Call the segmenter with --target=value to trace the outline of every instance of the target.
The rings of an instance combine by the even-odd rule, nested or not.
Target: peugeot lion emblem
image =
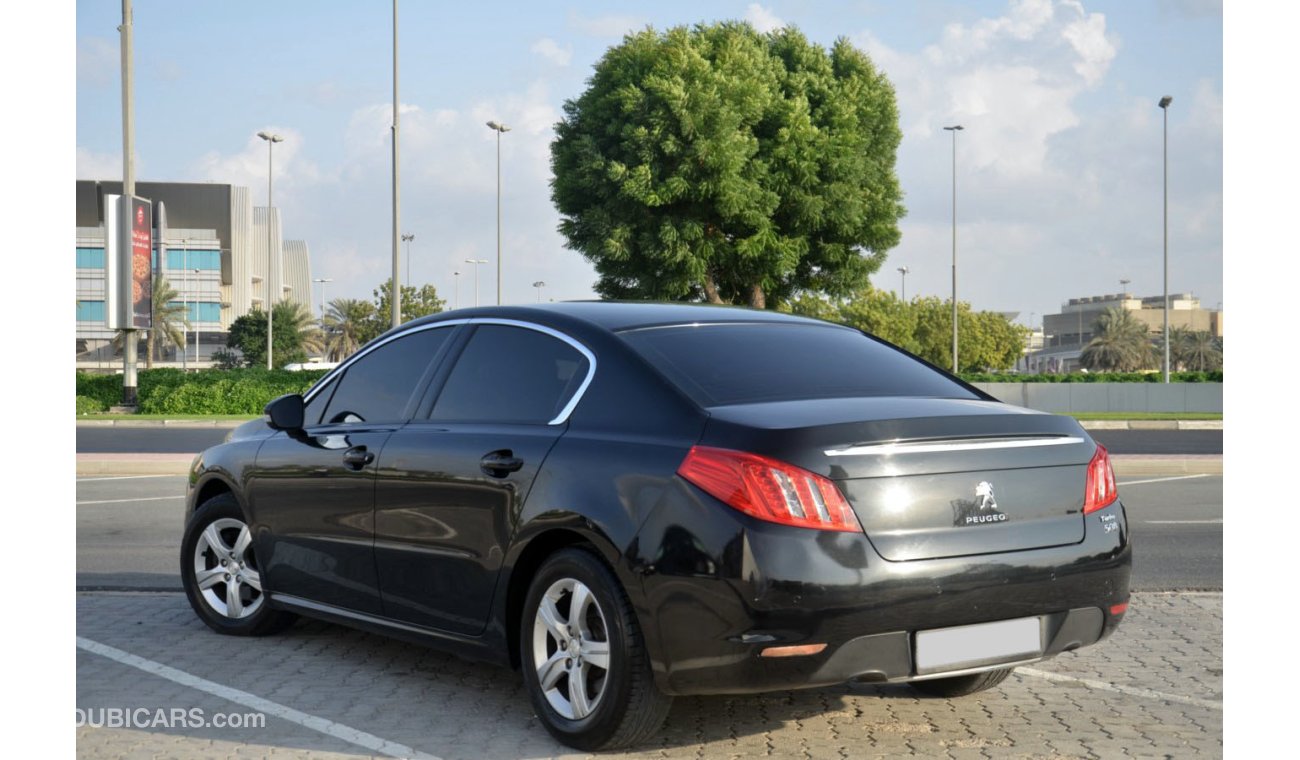
[[[957,499],[952,502],[955,526],[962,526],[1007,521],[1007,515],[999,510],[993,486],[990,481],[980,481],[975,488],[974,499]]]

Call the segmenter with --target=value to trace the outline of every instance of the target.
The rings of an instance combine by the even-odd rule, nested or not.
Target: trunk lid
[[[751,404],[712,408],[705,444],[750,451],[786,461],[832,479],[851,504],[870,541],[885,560],[900,561],[1026,550],[1075,543],[1084,539],[1082,513],[1088,464],[1096,445],[1073,418],[1040,413],[992,401],[908,397],[832,399]]]

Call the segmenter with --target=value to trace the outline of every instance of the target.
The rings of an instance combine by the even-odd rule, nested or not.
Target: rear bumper
[[[997,667],[998,662],[967,665],[950,672],[917,674],[913,651],[916,631],[1028,617],[1042,617],[1043,651],[1034,660],[1098,642],[1112,633],[1122,617],[1109,609],[1128,600],[1131,553],[1123,507],[1119,502],[1085,518],[1085,538],[1076,544],[1016,552],[903,562],[882,560],[865,535],[817,531],[773,525],[748,518],[682,484],[682,499],[650,516],[636,543],[644,554],[628,556],[643,580],[638,606],[659,687],[670,694],[748,693],[830,685],[851,680],[904,681]],[[760,656],[765,648],[825,643],[818,654],[775,658]]]

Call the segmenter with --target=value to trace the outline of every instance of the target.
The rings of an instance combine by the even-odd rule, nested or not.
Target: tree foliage
[[[1082,365],[1092,371],[1135,371],[1149,368],[1154,364],[1155,355],[1146,324],[1139,320],[1128,310],[1118,307],[1111,307],[1102,312],[1093,323],[1092,330],[1094,336],[1084,348],[1080,357]]]
[[[791,27],[761,35],[747,23],[727,22],[630,34],[599,61],[585,93],[566,103],[552,148],[553,199],[563,218],[559,227],[569,246],[594,264],[599,276],[595,289],[606,298],[686,300],[777,306],[803,290],[842,297],[861,288],[900,239],[901,191],[893,166],[901,135],[893,87],[865,54],[842,37],[827,51]]]
[[[332,361],[341,361],[357,351],[365,343],[375,321],[375,309],[372,303],[357,299],[336,299],[331,301],[323,320],[323,326],[326,336],[326,359]]]
[[[952,336],[951,303],[935,297],[917,298],[904,302],[890,292],[865,287],[844,300],[811,294],[801,294],[791,301],[789,308],[793,313],[848,325],[894,344],[941,368],[951,368],[951,340]],[[1028,328],[1010,323],[1005,316],[996,312],[973,312],[968,303],[959,302],[958,321],[962,373],[1011,368],[1022,354],[1028,334]]]
[[[305,306],[298,302],[283,300],[274,306],[272,325],[273,335],[273,365],[278,368],[293,363],[305,361],[309,353],[319,355],[324,346],[321,333]],[[239,350],[246,365],[250,367],[265,367],[267,327],[265,311],[255,308],[232,322],[227,339],[227,347]]]

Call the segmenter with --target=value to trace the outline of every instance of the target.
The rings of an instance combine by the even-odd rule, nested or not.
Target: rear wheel
[[[189,519],[182,541],[181,558],[182,582],[188,599],[196,614],[210,627],[219,632],[231,635],[266,635],[283,629],[293,622],[295,615],[270,608],[263,588],[260,568],[252,544],[252,535],[238,503],[232,494],[226,493],[212,498],[202,504]]]
[[[520,630],[521,661],[525,683],[537,714],[548,731],[561,742],[585,751],[631,746],[656,733],[670,709],[671,698],[656,689],[640,631],[630,603],[611,570],[591,552],[569,547],[548,558],[534,578],[525,601]]]
[[[916,681],[912,682],[913,687],[927,695],[942,697],[960,697],[993,688],[1003,682],[1015,668],[1001,668],[967,675]]]

